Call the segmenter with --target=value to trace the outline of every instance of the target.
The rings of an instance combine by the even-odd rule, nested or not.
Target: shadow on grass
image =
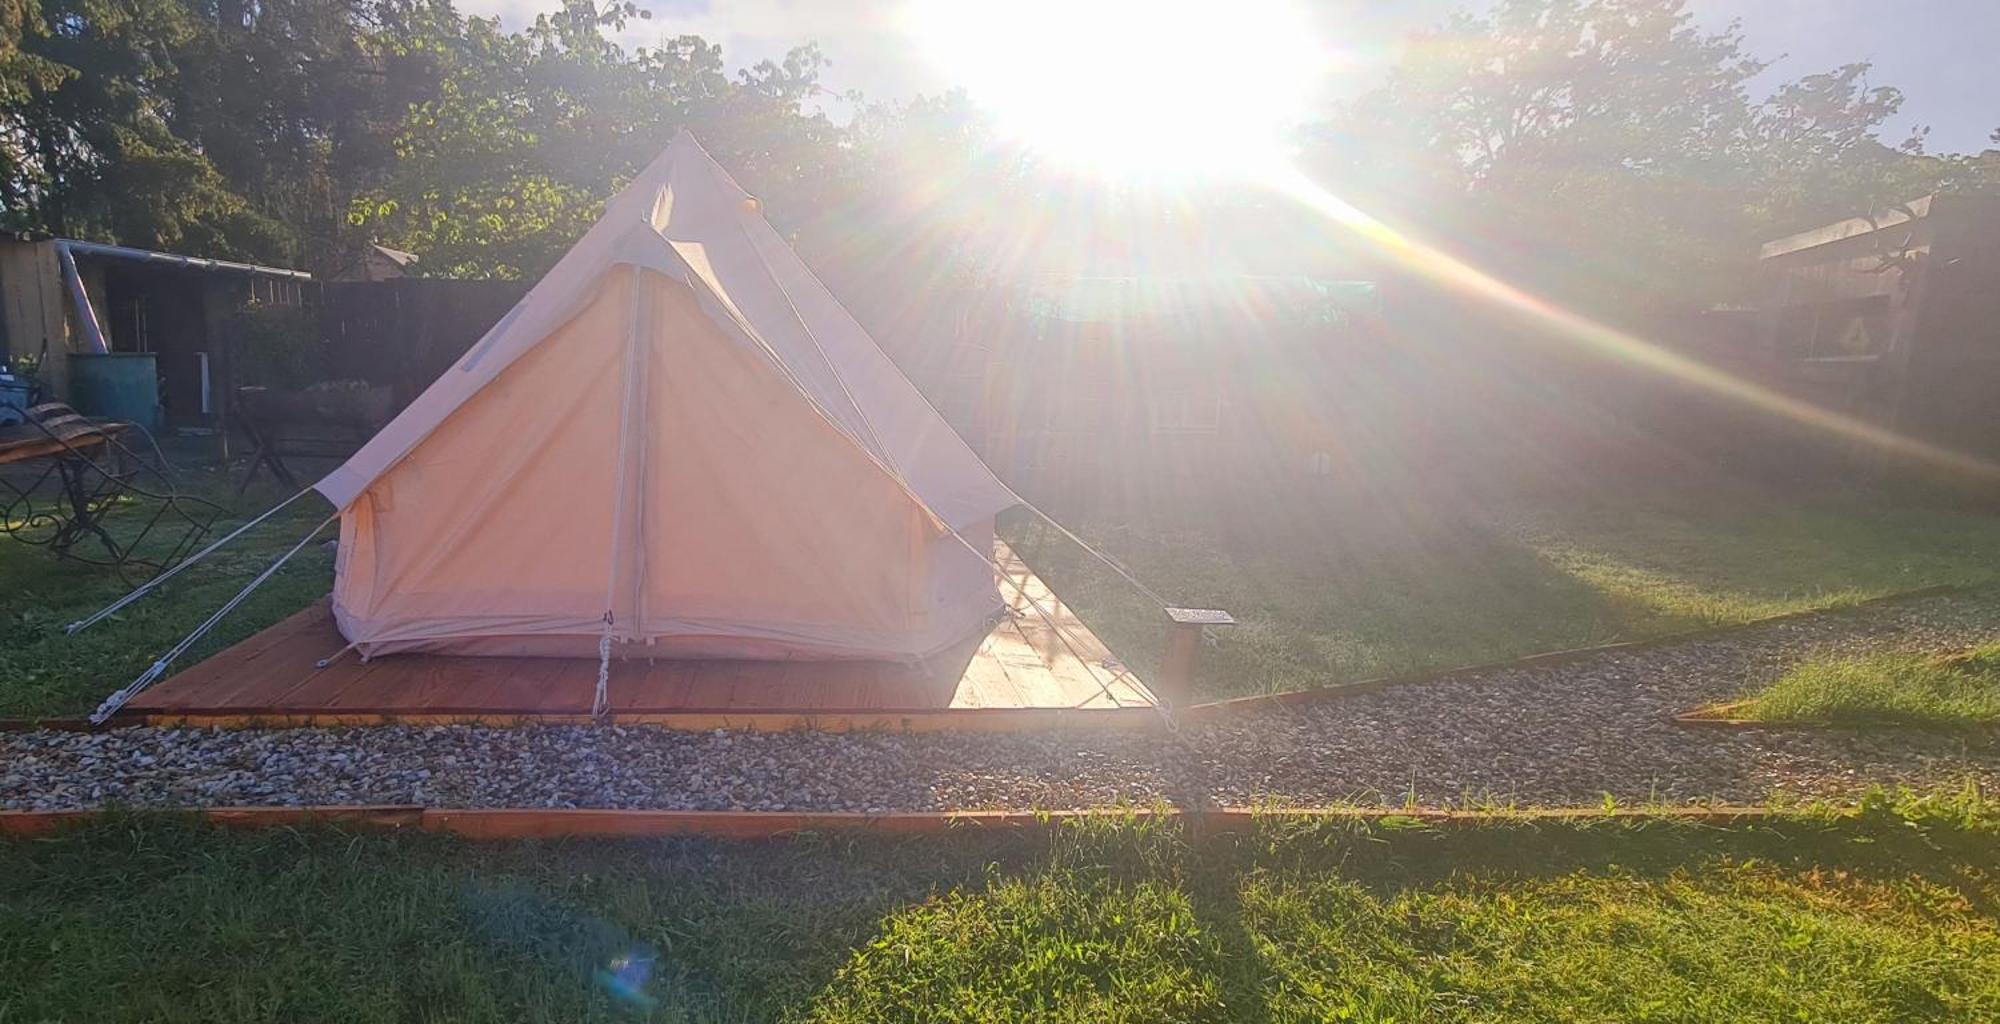
[[[1635,602],[1662,616],[1699,625],[1728,624],[1808,609],[1832,607],[1939,584],[1976,585],[1994,581],[2000,560],[2000,517],[1952,506],[1845,494],[1811,498],[1781,497],[1741,486],[1710,494],[1659,494],[1637,503],[1590,501],[1516,512],[1521,534],[1540,555],[1613,597]]]
[[[1202,661],[1197,686],[1207,699],[1304,689],[1620,639],[1630,611],[1598,589],[1568,574],[1508,532],[1483,522],[1465,521],[1453,527],[1346,519],[1339,528],[1302,528],[1223,538],[1199,530],[1122,534],[1107,543],[1112,553],[1171,600],[1188,605],[1227,608],[1241,624],[1220,634]],[[1157,609],[1052,532],[1015,523],[1007,535],[1026,560],[1117,651],[1145,675],[1156,674],[1165,620]]]
[[[124,1020],[811,1020],[815,1021],[1568,1019],[1580,1012],[1605,1018],[1921,1020],[1974,1019],[2000,1003],[2000,932],[1995,925],[2000,824],[1976,797],[1873,805],[1858,819],[1800,816],[1726,827],[1679,822],[1499,822],[1478,827],[1385,823],[1267,824],[1253,835],[1189,840],[1162,822],[1085,822],[1044,837],[984,835],[911,840],[825,837],[789,843],[551,841],[503,845],[310,829],[231,833],[160,817],[118,818],[49,839],[0,843],[0,1002],[7,1017]]]
[[[1208,699],[1327,686],[1751,621],[1788,612],[1835,607],[1937,584],[1991,582],[2000,563],[2000,516],[1903,499],[1842,495],[1803,498],[1714,483],[1700,493],[1630,491],[1432,505],[1322,500],[1188,525],[1089,525],[1082,532],[1173,601],[1232,610],[1241,625],[1219,636],[1203,662],[1197,688]],[[1055,532],[1020,517],[1002,524],[1011,543],[1114,649],[1145,673],[1156,671],[1164,634],[1159,611]]]

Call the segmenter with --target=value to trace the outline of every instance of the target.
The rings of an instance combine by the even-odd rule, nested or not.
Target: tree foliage
[[[1729,299],[1758,240],[1899,202],[1941,187],[1995,182],[1978,159],[1924,156],[1922,131],[1892,145],[1882,139],[1883,126],[1900,111],[1904,96],[1895,88],[1868,84],[1869,64],[1855,63],[1784,84],[1760,100],[1749,91],[1768,65],[1748,51],[1738,24],[1709,31],[1697,25],[1684,0],[1499,0],[1484,14],[1461,14],[1411,40],[1407,55],[1382,86],[1339,110],[1309,136],[1308,152],[1321,178],[1368,204],[1483,252],[1484,262],[1508,267],[1532,285],[1588,307],[1642,309]]]
[[[614,184],[632,176],[680,127],[691,126],[750,183],[773,190],[777,208],[809,208],[852,181],[842,173],[844,129],[810,109],[823,60],[811,45],[730,75],[719,48],[692,35],[628,53],[611,38],[630,21],[650,16],[631,2],[570,0],[517,33],[460,13],[442,0],[0,0],[0,224],[138,245],[267,259],[318,268],[337,265],[368,240],[414,249],[428,272],[465,276],[538,274],[592,221]]]
[[[690,35],[628,50],[615,40],[648,13],[630,0],[563,0],[519,31],[458,12],[448,0],[0,0],[0,226],[329,270],[372,241],[418,252],[424,274],[531,277],[543,272],[679,128],[692,128],[805,250],[863,291],[962,286],[998,275],[1082,271],[1142,249],[1152,270],[1226,266],[1273,274],[1326,245],[1275,198],[1217,193],[1163,200],[1084,185],[1043,170],[1026,150],[1001,142],[963,95],[881,104],[845,97],[855,116],[836,122],[822,113],[824,58],[814,46],[734,71],[717,45]],[[1903,98],[1853,63],[1751,95],[1766,67],[1735,26],[1702,29],[1679,0],[1500,0],[1419,35],[1381,87],[1340,107],[1305,133],[1305,163],[1339,193],[1579,302],[1639,308],[1726,301],[1758,239],[1944,188],[2000,182],[2000,154],[1929,156],[1922,132],[1891,142],[1881,136]]]

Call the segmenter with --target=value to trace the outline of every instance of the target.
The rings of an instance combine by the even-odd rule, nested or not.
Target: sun
[[[1115,178],[1162,180],[1255,176],[1282,159],[1287,131],[1306,116],[1330,61],[1301,6],[1293,0],[1020,0],[1002,3],[911,0],[905,24],[924,54],[944,76],[994,116],[1001,130],[1052,160],[1074,169]]]

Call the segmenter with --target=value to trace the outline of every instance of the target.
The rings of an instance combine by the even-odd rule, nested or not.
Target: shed
[[[1779,369],[1789,389],[1840,410],[1874,420],[1913,437],[1982,455],[2000,454],[2000,298],[2000,196],[1934,194],[1867,216],[1850,218],[1766,243],[1761,249],[1755,344],[1757,354]]]
[[[60,401],[71,397],[70,355],[82,352],[150,353],[156,356],[164,424],[178,428],[216,427],[224,410],[225,319],[250,299],[284,306],[302,303],[311,274],[301,271],[35,235],[0,235],[0,358],[16,368],[32,363],[43,396]]]

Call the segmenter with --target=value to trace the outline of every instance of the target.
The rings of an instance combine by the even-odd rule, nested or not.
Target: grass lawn
[[[1968,727],[2000,723],[2000,642],[1944,657],[1904,654],[1809,660],[1790,669],[1764,690],[1729,708],[1730,717],[1767,722],[1810,722],[1852,725],[1894,724],[1939,727]]]
[[[48,549],[0,538],[0,668],[0,717],[71,716],[88,713],[104,697],[130,681],[329,514],[330,506],[311,494],[114,617],[72,637],[63,628],[115,600],[129,589],[112,571],[57,559]],[[315,544],[305,549],[175,666],[181,669],[295,611],[331,590],[331,553]],[[183,458],[182,490],[226,503],[234,486],[225,471]],[[244,497],[234,514],[216,523],[215,537],[291,495],[265,480]],[[124,535],[144,524],[141,509],[114,509],[106,525]],[[321,537],[336,536],[332,526]]]
[[[1858,496],[1800,498],[1714,483],[1684,492],[1574,493],[1535,502],[1412,501],[1363,509],[1346,504],[1291,505],[1228,517],[1207,528],[1078,526],[1172,601],[1230,609],[1240,621],[1204,659],[1199,691],[1215,698],[1316,687],[1738,622],[1945,583],[1986,583],[2000,574],[2000,515],[1945,506]],[[44,549],[0,541],[0,717],[80,715],[137,674],[328,512],[318,497],[310,497],[116,618],[71,638],[61,628],[122,594],[125,588],[110,572],[56,560]],[[1145,673],[1154,672],[1163,637],[1159,611],[1062,538],[1020,516],[1002,527],[1024,556],[1115,650]],[[317,546],[303,553],[178,665],[182,668],[301,607],[329,589],[332,558]],[[230,483],[220,471],[185,458],[194,492],[228,496]],[[246,517],[286,496],[268,485],[239,504]]]
[[[1239,621],[1204,657],[1197,689],[1212,698],[1319,687],[1749,621],[1789,612],[1833,607],[1937,584],[1985,584],[2000,578],[2000,515],[1950,505],[1858,495],[1801,497],[1721,484],[1685,491],[1574,493],[1533,503],[1411,502],[1369,508],[1284,506],[1237,516],[1206,527],[1080,524],[1079,532],[1176,603],[1229,609]],[[1164,619],[1154,607],[1070,543],[1022,515],[1003,528],[1018,550],[1112,647],[1144,673],[1155,671]]]
[[[701,841],[472,844],[442,838],[290,829],[233,834],[155,817],[115,820],[48,839],[0,844],[0,1020],[265,1021],[1374,1021],[1968,1021],[2000,1018],[2000,816],[1971,797],[1874,805],[1857,821],[1805,815],[1731,828],[1662,822],[1270,825],[1257,836],[1188,841],[1166,826],[1131,823],[1066,827],[1050,838],[827,839],[734,846]]]

